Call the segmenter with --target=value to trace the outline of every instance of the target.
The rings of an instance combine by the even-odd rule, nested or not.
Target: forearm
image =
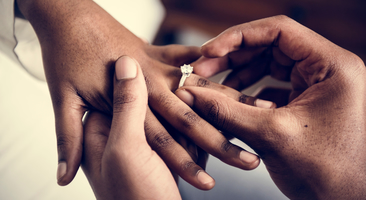
[[[147,57],[144,51],[144,43],[94,2],[89,0],[81,0],[77,1],[71,0],[18,0],[19,7],[24,16],[29,20],[35,30],[41,45],[43,61],[46,77],[54,103],[59,101],[60,95],[64,95],[59,84],[66,84],[79,85],[75,90],[81,92],[81,96],[90,91],[91,88],[97,88],[107,102],[111,105],[109,94],[107,93],[110,89],[112,77],[110,71],[113,67],[113,63],[122,55],[128,55],[135,58],[140,62]],[[107,112],[111,112],[111,108],[102,103],[98,103],[94,108]],[[71,102],[60,102],[68,105]],[[90,97],[83,100],[90,101]]]
[[[74,26],[78,25],[84,21],[88,20],[88,17],[91,17],[92,12],[95,12],[95,16],[103,14],[102,9],[95,8],[98,6],[92,1],[88,0],[80,0],[76,1],[68,0],[59,0],[61,1],[53,0],[17,0],[18,5],[20,10],[25,17],[29,20],[36,32],[38,36],[42,39],[46,37],[52,37],[53,35],[46,33],[51,33],[59,35],[66,30],[70,30]]]
[[[76,47],[75,49],[88,51],[88,55],[97,55],[96,57],[105,59],[118,57],[121,55],[115,55],[117,50],[119,54],[133,47],[137,48],[142,45],[142,41],[124,27],[105,11],[94,2],[90,0],[80,0],[76,1],[72,0],[17,0],[19,8],[23,15],[29,20],[36,32],[42,47],[42,51],[49,51],[56,48],[61,49],[71,45]],[[119,45],[117,46],[116,38],[118,38]],[[104,60],[104,62],[109,62],[109,60]]]

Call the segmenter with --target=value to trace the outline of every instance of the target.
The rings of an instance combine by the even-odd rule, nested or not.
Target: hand
[[[168,168],[156,152],[151,149],[146,140],[144,129],[144,122],[147,109],[147,91],[143,75],[141,69],[137,63],[126,55],[117,61],[115,69],[113,117],[97,112],[93,112],[89,113],[85,121],[85,133],[84,154],[82,163],[82,167],[91,185],[97,199],[126,199],[130,200],[137,199],[181,199],[177,186]],[[210,178],[205,172],[201,171],[198,176]]]
[[[149,105],[145,122],[145,131],[148,142],[170,168],[188,182],[201,189],[211,189],[214,185],[200,182],[197,176],[199,171],[204,170],[207,156],[201,149],[219,158],[228,164],[245,169],[252,169],[259,165],[259,159],[255,156],[232,144],[218,131],[195,113],[172,93],[177,87],[181,74],[180,70],[174,66],[191,62],[200,56],[199,49],[195,48],[178,46],[156,47],[147,45],[117,22],[107,13],[92,1],[88,0],[73,1],[69,0],[17,0],[20,10],[31,23],[36,32],[41,44],[46,76],[52,99],[55,114],[59,164],[57,176],[59,185],[66,185],[71,181],[76,173],[80,163],[82,153],[83,133],[82,118],[86,110],[95,110],[108,114],[112,113],[112,94],[113,66],[116,60],[123,55],[128,55],[136,59],[140,64],[146,80],[149,97]],[[186,85],[196,85],[215,89],[229,95],[238,101],[241,94],[235,90],[212,83],[196,75],[192,75],[186,82]],[[159,122],[158,118],[170,125],[172,130],[168,133],[167,129]],[[182,146],[175,141],[172,136],[174,132],[179,136],[175,138],[187,144]],[[184,141],[192,141],[199,146],[196,151],[195,147]]]
[[[366,87],[366,79],[365,64],[355,55],[339,47],[312,31],[285,16],[279,16],[243,24],[230,28],[202,47],[203,55],[207,57],[217,57],[212,60],[207,58],[201,63],[202,70],[208,68],[207,63],[216,63],[212,71],[216,72],[218,68],[225,66],[216,62],[222,58],[231,59],[230,63],[246,63],[236,70],[256,73],[256,69],[250,64],[256,63],[256,52],[265,52],[262,59],[266,61],[262,71],[269,71],[277,76],[287,75],[291,70],[291,80],[293,87],[291,101],[287,106],[275,109],[262,109],[241,104],[215,91],[203,88],[193,87],[184,87],[176,92],[178,96],[191,106],[204,118],[213,124],[219,129],[229,133],[243,141],[253,148],[262,159],[274,181],[281,191],[291,199],[363,199],[366,195],[366,147],[365,143],[366,133],[365,123],[366,117]],[[236,85],[248,85],[244,78],[249,76],[239,72],[231,77],[237,77]],[[240,53],[245,61],[233,58]],[[277,71],[274,66],[287,70]],[[252,53],[246,50],[252,48]],[[243,84],[238,81],[243,80]]]

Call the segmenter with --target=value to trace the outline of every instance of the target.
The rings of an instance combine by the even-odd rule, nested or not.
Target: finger
[[[259,47],[245,47],[243,48],[233,52],[228,53],[229,59],[229,61],[232,69],[235,69],[239,67],[241,68],[251,63],[255,60],[262,60],[271,57],[271,52],[265,47],[257,48]]]
[[[308,86],[315,84],[324,80],[336,71],[342,69],[334,65],[335,59],[341,62],[345,62],[336,55],[341,55],[345,51],[313,31],[305,27],[293,20],[285,16],[277,16],[268,18],[254,21],[236,26],[228,29],[213,40],[204,45],[201,49],[202,54],[206,57],[222,57],[233,51],[239,50],[244,47],[277,47],[287,57],[296,62],[295,64]],[[333,54],[329,54],[330,49],[332,49]]]
[[[147,106],[147,91],[145,81],[139,64],[133,59],[128,56],[123,56],[116,61],[115,68],[114,93],[113,96],[113,117],[110,134],[108,142],[109,146],[116,146],[125,149],[132,149],[139,145],[146,143],[146,140],[144,132],[144,124]]]
[[[179,132],[167,122],[163,119],[164,122],[163,125],[167,130],[172,137],[182,146],[191,158],[195,163],[196,164],[204,169],[201,164],[200,162],[202,162],[200,156],[202,157],[200,154],[199,150],[200,148],[191,140],[181,133]]]
[[[218,158],[224,162],[233,166],[248,170],[253,169],[258,166],[259,161],[258,157],[243,150],[239,147],[231,143],[215,128],[204,120],[189,108],[188,105],[181,101],[172,93],[162,93],[157,99],[157,101],[151,100],[150,105],[176,129],[183,133],[203,149],[207,152]]]
[[[295,61],[290,58],[282,52],[279,48],[280,47],[273,47],[272,50],[272,54],[274,58],[279,65],[284,66],[290,67],[294,65]]]
[[[274,139],[281,138],[276,135],[279,122],[281,124],[292,123],[288,120],[291,117],[285,117],[278,114],[277,109],[267,109],[259,108],[242,104],[234,100],[219,92],[204,88],[194,87],[184,87],[176,92],[178,97],[191,106],[206,120],[222,131],[230,133],[250,146],[255,150],[257,150],[259,145],[264,145],[268,144],[268,138]]]
[[[292,66],[284,66],[274,61],[273,63],[272,61],[270,65],[271,77],[278,80],[289,82],[290,80]]]
[[[272,77],[279,80],[286,81],[290,81],[290,77],[292,69],[295,63],[295,61],[291,59],[287,56],[277,47],[273,47],[272,50],[273,60],[270,65],[271,73],[271,77]]]
[[[184,83],[185,86],[194,86],[210,88],[224,93],[232,98],[237,99],[242,95],[240,92],[232,88],[219,84],[212,82],[207,79],[202,77],[195,74],[191,74],[186,80]],[[169,71],[166,75],[170,77],[173,77],[173,79],[168,80],[166,84],[171,91],[175,91],[178,87],[179,80],[182,76],[181,70],[177,68],[173,68],[169,70]],[[166,90],[166,87],[162,87],[156,85],[148,84],[153,82],[152,81],[148,79],[148,76],[146,81],[149,88],[149,91],[162,91]],[[150,96],[154,96],[152,99],[156,99],[160,98],[160,95],[155,98],[154,93],[150,92]],[[160,77],[163,78],[163,76]]]
[[[160,61],[166,64],[178,67],[184,64],[188,64],[191,63],[196,60],[201,56],[200,48],[198,47],[193,46],[173,45],[168,45],[166,46],[162,46],[156,47],[152,50],[148,49],[148,54],[156,58]]]
[[[295,66],[292,70],[291,77],[292,91],[289,98],[289,102],[290,102],[296,98],[305,91],[308,87],[308,86],[304,79],[302,78],[300,73],[296,67]]]
[[[314,41],[310,39],[315,39],[319,41],[315,33],[299,24],[290,18],[283,16],[276,16],[254,21],[229,28],[214,39],[204,45],[201,50],[203,55],[207,57],[222,57],[230,52],[238,50],[244,47],[266,47],[274,45],[279,47],[279,48],[285,55],[293,60],[301,60],[307,57],[313,47]]]
[[[260,99],[246,95],[230,87],[229,87],[219,84],[212,82],[202,77],[193,74],[188,78],[186,79],[185,86],[196,86],[200,87],[209,88],[222,93],[236,101],[253,106],[255,106],[263,108],[267,108],[271,109],[276,107],[276,104],[272,102]],[[244,82],[248,84],[252,84],[249,82],[250,78],[248,78],[249,80],[245,80]],[[253,77],[255,77],[254,74]]]
[[[197,147],[196,144],[195,144],[189,139],[185,137],[180,137],[179,143],[187,152],[195,163],[197,163],[198,157]]]
[[[207,78],[219,73],[228,69],[234,69],[238,67],[241,67],[249,63],[261,54],[265,49],[266,48],[244,48],[237,51],[228,54],[222,57],[212,58],[208,58],[203,56],[196,61],[191,64],[194,68],[194,72],[199,75]]]
[[[69,184],[73,179],[80,165],[81,158],[82,154],[83,133],[82,121],[82,117],[85,111],[82,107],[82,101],[78,98],[74,98],[75,94],[66,94],[61,100],[53,101],[54,105],[56,128],[57,141],[58,153],[58,157],[57,180],[59,185],[63,186]],[[75,105],[75,102],[79,102],[80,100],[80,105]]]
[[[282,107],[288,105],[289,101],[290,93],[293,91],[290,89],[274,87],[264,87],[258,91],[256,97],[258,98],[265,99],[272,102],[276,103],[277,107],[277,108]]]
[[[230,67],[227,56],[216,58],[207,58],[202,56],[196,61],[190,64],[194,67],[194,73],[206,78],[210,77],[225,70],[230,69]]]
[[[186,80],[184,83],[184,86],[194,86],[208,88],[221,92],[234,99],[238,99],[241,95],[242,94],[238,91],[232,88],[216,83],[213,82],[207,79],[202,77],[195,74],[191,74]]]
[[[256,59],[256,60],[249,64],[248,65],[250,66],[245,66],[241,68],[238,68],[232,71],[225,79],[223,83],[223,85],[233,88],[239,91],[244,89],[253,84],[262,78],[267,74],[268,74],[268,70],[267,70],[270,63],[270,58],[268,57],[259,58],[261,59]]]
[[[84,141],[83,158],[81,164],[83,171],[90,181],[89,182],[94,189],[96,187],[92,185],[98,183],[100,179],[101,171],[101,166],[103,153],[108,139],[111,123],[111,117],[100,113],[95,112],[91,112],[87,114],[87,115],[84,121]]]
[[[180,176],[186,181],[195,187],[204,190],[208,190],[213,188],[215,184],[214,178],[212,178],[198,165],[195,162],[183,147],[177,143],[167,131],[161,124],[151,111],[152,110],[148,109],[145,122],[145,127],[146,137],[148,142],[151,147],[164,161],[171,170],[175,172]]]

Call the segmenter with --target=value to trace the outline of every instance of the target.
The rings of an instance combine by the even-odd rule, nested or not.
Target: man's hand
[[[202,119],[184,103],[176,97],[172,91],[176,90],[181,74],[180,69],[175,66],[194,61],[200,56],[199,49],[179,46],[155,47],[146,44],[126,29],[91,0],[17,0],[20,10],[31,23],[36,32],[41,44],[45,71],[53,103],[55,115],[59,162],[57,177],[59,185],[66,185],[71,181],[76,173],[80,163],[82,152],[83,134],[82,118],[86,110],[95,110],[108,114],[112,113],[112,103],[113,67],[116,60],[123,55],[128,55],[136,59],[140,64],[145,76],[148,92],[149,105],[145,122],[145,131],[148,143],[167,164],[170,168],[188,182],[201,189],[211,189],[214,185],[208,185],[199,181],[198,172],[204,170],[207,158],[207,152],[219,158],[229,164],[244,169],[254,169],[260,161],[257,157],[230,143],[219,131]],[[241,94],[235,90],[212,83],[196,75],[191,75],[185,85],[197,85],[215,89],[223,92],[238,100]],[[188,145],[192,142],[200,147]],[[175,140],[180,141],[182,145],[178,144]]]
[[[204,57],[194,67],[199,68],[202,75],[207,69],[207,76],[229,67],[235,67],[236,74],[232,74],[226,83],[239,89],[250,84],[255,79],[269,73],[278,78],[284,79],[290,75],[293,88],[289,105],[275,109],[264,109],[245,105],[237,102],[221,93],[209,89],[194,87],[184,87],[176,92],[178,96],[191,106],[204,118],[221,130],[229,133],[248,144],[260,155],[272,178],[281,191],[291,199],[363,199],[366,195],[366,129],[365,125],[366,115],[366,73],[364,63],[355,55],[339,47],[312,31],[285,16],[278,16],[243,24],[230,28],[203,46],[202,50]]]
[[[113,117],[97,112],[91,112],[85,121],[85,133],[84,154],[82,163],[82,167],[91,185],[97,199],[154,199],[161,200],[181,199],[178,189],[173,177],[168,168],[156,152],[151,149],[146,140],[144,129],[144,122],[147,109],[147,92],[143,74],[137,63],[128,56],[124,56],[118,60],[115,67],[116,71],[114,81]],[[208,178],[208,184],[214,184],[213,180],[203,171],[200,171],[198,177]]]

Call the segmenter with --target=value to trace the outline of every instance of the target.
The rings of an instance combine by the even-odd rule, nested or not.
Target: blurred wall
[[[246,22],[267,17],[283,14],[292,18],[322,35],[338,45],[357,54],[365,61],[366,57],[366,0],[299,0],[295,1],[291,0],[191,0],[162,0],[167,12],[165,20],[155,41],[156,44],[161,44],[174,43],[174,34],[183,28],[193,28],[209,34],[213,37],[229,27]]]

